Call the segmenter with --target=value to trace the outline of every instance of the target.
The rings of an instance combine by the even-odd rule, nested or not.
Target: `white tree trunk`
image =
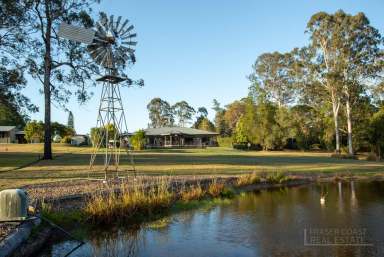
[[[352,118],[350,102],[349,96],[347,94],[346,105],[347,122],[348,138],[348,153],[351,155],[355,154],[353,152],[352,131]]]
[[[336,147],[335,151],[336,153],[340,153],[340,143],[339,128],[339,124],[338,119],[339,109],[340,103],[338,101],[334,100],[332,104],[333,108],[334,123],[335,127],[335,133]]]

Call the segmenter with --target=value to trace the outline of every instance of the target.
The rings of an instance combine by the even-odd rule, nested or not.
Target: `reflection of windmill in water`
[[[95,30],[76,27],[63,23],[60,26],[59,35],[67,39],[87,44],[87,48],[94,61],[103,67],[105,71],[105,75],[96,80],[102,83],[102,88],[95,135],[93,143],[94,147],[90,162],[90,168],[92,169],[98,156],[103,156],[104,162],[105,179],[107,179],[107,174],[108,170],[115,171],[117,176],[119,171],[120,153],[123,148],[127,150],[132,168],[124,171],[131,171],[135,172],[133,157],[128,148],[128,144],[123,138],[123,133],[128,133],[125,115],[120,92],[120,84],[124,83],[130,85],[137,83],[125,76],[120,75],[126,66],[135,63],[135,56],[133,47],[138,43],[132,40],[137,36],[132,31],[134,27],[128,24],[128,20],[123,21],[120,15],[115,22],[112,14],[109,19],[103,12],[100,19],[96,24]],[[98,155],[99,149],[105,147],[104,153]],[[142,81],[138,82],[141,86]]]

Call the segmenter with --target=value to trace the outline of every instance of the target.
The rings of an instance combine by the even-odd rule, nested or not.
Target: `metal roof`
[[[214,132],[196,129],[192,128],[180,127],[162,127],[158,128],[149,128],[144,130],[146,135],[149,136],[168,135],[174,135],[178,134],[189,135],[200,135],[204,136],[209,135],[218,135],[218,133]]]
[[[0,132],[6,132],[10,131],[16,127],[14,126],[0,126]]]

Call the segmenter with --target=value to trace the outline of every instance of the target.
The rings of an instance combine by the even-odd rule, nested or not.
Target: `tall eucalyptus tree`
[[[345,107],[347,120],[348,142],[348,150],[349,154],[353,154],[352,138],[352,115],[353,110],[352,105],[354,100],[358,99],[360,95],[366,95],[370,80],[378,76],[381,70],[380,66],[383,56],[382,50],[380,50],[383,40],[378,30],[370,26],[369,21],[363,13],[359,13],[354,16],[347,14],[340,10],[333,14],[329,14],[324,12],[320,12],[312,16],[307,26],[307,30],[311,36],[311,46],[315,53],[313,61],[316,65],[312,72],[316,72],[318,80],[323,87],[330,95],[332,104],[334,117],[336,138],[336,151],[339,151],[339,127],[338,116],[341,103],[345,103]]]
[[[320,12],[313,15],[307,25],[307,32],[310,36],[310,48],[301,56],[305,57],[305,63],[307,64],[309,77],[313,78],[318,88],[324,91],[324,95],[328,98],[332,105],[332,109],[334,122],[336,146],[335,148],[336,152],[340,153],[339,114],[341,105],[342,93],[342,84],[341,84],[339,68],[342,61],[339,43],[340,35],[340,28],[336,26],[334,17],[324,12]]]
[[[26,7],[21,14],[25,21],[17,27],[17,37],[22,38],[27,43],[19,57],[19,62],[23,62],[29,73],[36,80],[41,83],[44,96],[44,159],[52,159],[51,138],[51,109],[52,99],[63,105],[67,102],[70,96],[74,93],[80,102],[87,100],[89,96],[88,87],[94,84],[91,76],[98,73],[98,67],[92,61],[88,55],[86,50],[86,46],[65,40],[60,40],[57,34],[58,27],[61,22],[65,22],[71,24],[77,24],[86,27],[90,27],[94,24],[91,15],[91,6],[99,0],[57,0],[53,1],[49,0],[22,0],[16,2]],[[74,91],[68,86],[73,85]]]

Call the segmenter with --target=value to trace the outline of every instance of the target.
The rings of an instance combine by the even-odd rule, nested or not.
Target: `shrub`
[[[145,146],[145,134],[144,130],[140,130],[136,132],[135,132],[133,136],[131,138],[131,144],[134,150],[143,150]]]
[[[201,187],[199,183],[198,185],[189,187],[187,190],[182,190],[181,194],[180,195],[181,200],[188,202],[188,201],[195,200],[199,200],[203,198],[205,194],[204,190]]]
[[[335,153],[331,154],[332,159],[333,158],[344,159],[351,159],[356,160],[359,158],[355,155],[345,154],[338,153]]]
[[[377,155],[378,154],[376,154],[372,152],[370,152],[367,157],[366,160],[369,161],[378,161],[379,159]]]
[[[66,137],[62,138],[61,143],[70,144],[71,142],[71,136],[64,136]]]
[[[235,193],[231,188],[225,187],[224,188],[220,194],[221,197],[226,198],[233,198],[235,195]]]
[[[218,183],[215,178],[215,180],[213,180],[209,186],[207,192],[208,190],[209,195],[214,198],[217,197],[221,196],[222,191],[223,192],[225,185],[222,183]]]
[[[250,144],[249,148],[248,145],[249,144],[234,144],[233,147],[234,149],[243,150],[255,150],[259,151],[263,149],[262,148],[259,144]]]
[[[280,184],[289,181],[289,177],[285,175],[286,174],[279,172],[275,172],[277,173],[270,174],[266,177],[266,181],[273,184]]]
[[[222,147],[232,147],[232,139],[233,141],[232,137],[218,137],[217,140],[219,146]]]
[[[242,175],[238,177],[236,182],[237,186],[242,186],[249,185],[253,184],[258,183],[262,180],[260,178],[254,171],[254,173],[243,175]]]

